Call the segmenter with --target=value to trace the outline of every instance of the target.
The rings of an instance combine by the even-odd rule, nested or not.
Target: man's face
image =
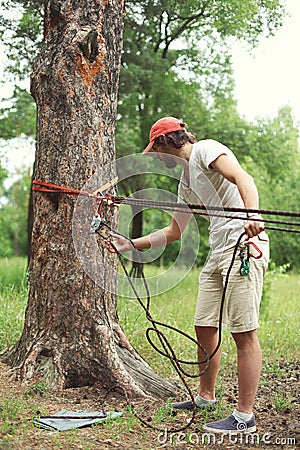
[[[177,163],[175,160],[175,158],[171,155],[165,152],[165,150],[161,147],[153,148],[155,151],[158,159],[164,163],[166,167],[171,169],[175,167],[176,167]]]

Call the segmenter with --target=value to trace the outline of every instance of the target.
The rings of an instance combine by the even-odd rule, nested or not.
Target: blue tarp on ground
[[[117,411],[102,413],[104,412],[94,412],[82,411],[74,412],[66,410],[61,410],[52,416],[43,418],[34,418],[34,424],[38,426],[47,430],[51,430],[66,431],[71,429],[84,427],[88,426],[108,420],[116,418],[122,416],[123,412],[115,412]],[[56,418],[57,415],[60,418]],[[67,418],[61,418],[65,416]]]

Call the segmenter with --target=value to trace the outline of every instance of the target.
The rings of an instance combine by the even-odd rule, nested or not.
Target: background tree
[[[3,190],[2,203],[0,207],[1,214],[0,219],[1,236],[0,243],[0,257],[19,256],[25,256],[28,254],[27,223],[27,217],[29,196],[31,185],[31,176],[29,168],[24,168],[16,171],[16,179],[8,188]]]
[[[295,123],[290,106],[286,106],[279,109],[278,116],[273,119],[260,119],[252,135],[252,141],[251,162],[248,160],[252,167],[252,171],[257,175],[262,207],[268,209],[278,209],[292,211],[299,211],[299,205],[300,154],[299,139],[299,124]],[[297,234],[287,233],[271,232],[271,258],[278,265],[288,264],[291,268],[300,266],[298,257],[299,241]]]
[[[23,168],[19,167],[16,174],[10,174],[10,178],[17,176],[18,181],[7,191],[5,201],[9,203],[1,208],[2,218],[2,240],[3,244],[0,249],[0,254],[7,255],[19,253],[24,256],[27,249],[28,261],[30,258],[31,247],[30,249],[32,226],[32,198],[30,186],[30,174],[32,174],[32,167]],[[29,148],[35,143],[36,123],[36,108],[32,97],[25,89],[15,86],[13,95],[4,102],[5,106],[0,109],[0,136],[4,148],[13,148],[16,138]],[[12,232],[12,226],[15,227],[15,233]],[[16,194],[12,196],[12,188]],[[12,240],[14,235],[14,243]]]
[[[117,142],[118,156],[131,153],[137,149],[141,150],[148,141],[149,130],[154,121],[164,115],[171,115],[185,119],[189,124],[191,130],[197,130],[198,138],[217,135],[217,139],[221,140],[224,130],[218,136],[216,131],[220,131],[221,126],[216,125],[217,114],[212,114],[212,104],[220,111],[222,104],[218,104],[218,99],[232,96],[233,89],[230,47],[233,38],[245,40],[252,46],[256,44],[261,34],[272,34],[281,23],[283,15],[283,1],[253,3],[252,1],[238,2],[230,0],[213,2],[202,1],[198,2],[169,0],[162,2],[145,0],[140,2],[130,1],[126,3],[125,31],[120,88],[120,98],[118,112],[120,116],[117,131]],[[128,180],[120,186],[125,194],[149,187],[144,176]],[[142,211],[133,211],[132,237],[140,236],[142,232]],[[232,112],[237,119],[237,111],[232,108]]]
[[[187,2],[128,2],[125,21],[124,51],[122,62],[117,139],[118,156],[141,150],[147,141],[149,128],[155,119],[164,114],[173,114],[188,120],[192,131],[196,132],[198,138],[212,137],[221,141],[233,149],[244,166],[251,171],[260,187],[261,202],[268,209],[272,203],[271,186],[276,188],[276,205],[280,204],[287,209],[292,202],[289,186],[296,186],[297,177],[292,170],[286,177],[286,168],[291,166],[282,162],[292,153],[298,156],[297,125],[281,127],[282,116],[270,121],[262,119],[252,124],[239,116],[233,94],[233,82],[230,55],[232,39],[244,39],[254,46],[261,34],[273,34],[284,18],[283,2],[243,2],[243,6],[229,0],[225,2],[200,2],[191,5]],[[40,2],[29,0],[24,1],[8,0],[2,3],[10,10],[16,8],[13,15],[4,14],[2,18],[5,22],[4,42],[8,45],[10,56],[22,61],[22,74],[30,63],[41,42],[41,20],[43,13]],[[156,180],[149,176],[141,178],[137,177],[122,182],[120,193],[126,195],[157,183],[175,193],[176,187],[171,179]],[[272,258],[280,265],[290,259],[286,251],[276,250],[283,245],[277,234],[272,239]],[[138,217],[133,221],[132,234],[137,235],[142,233],[142,217]],[[284,236],[292,244],[291,253],[294,264],[298,264],[294,257],[297,239],[294,235]],[[158,221],[153,211],[145,213],[147,231],[152,227],[151,221]],[[164,254],[164,262],[169,262],[175,250],[168,247]],[[201,236],[207,236],[207,224],[199,220]],[[203,263],[207,248],[201,246],[198,263]],[[292,198],[297,201],[297,188]],[[29,64],[24,64],[29,57]],[[284,150],[285,158],[281,158]],[[22,51],[29,48],[30,52]]]
[[[7,106],[0,109],[0,133],[1,139],[9,140],[18,136],[23,135],[30,137],[35,137],[36,127],[36,109],[32,97],[26,90],[16,86],[13,93],[12,97],[6,100]]]
[[[242,39],[254,46],[261,34],[266,33],[272,34],[281,23],[283,12],[283,1],[254,3],[250,1],[243,2],[243,6],[232,0],[209,2],[175,1],[159,2],[146,0],[141,2],[129,1],[127,5],[127,14],[125,20],[124,52],[122,62],[119,112],[122,116],[122,130],[136,127],[141,131],[136,138],[139,149],[147,142],[149,129],[155,119],[167,112],[174,112],[178,116],[186,116],[186,103],[194,103],[194,112],[201,108],[201,102],[207,107],[216,92],[227,91],[232,75],[229,46],[232,42],[232,38]]]

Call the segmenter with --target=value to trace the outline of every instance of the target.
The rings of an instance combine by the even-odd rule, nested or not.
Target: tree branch
[[[185,20],[185,21],[169,38],[165,40],[166,44],[165,48],[164,48],[162,57],[165,58],[167,54],[169,47],[173,41],[179,37],[182,33],[188,29],[191,24],[197,22],[201,17],[205,17],[204,11],[201,11],[200,13]]]
[[[164,41],[165,46],[162,57],[165,58],[167,54],[170,44],[176,39],[185,31],[186,31],[193,22],[197,22],[201,18],[205,17],[205,4],[198,14],[188,17],[178,16],[171,18],[168,12],[166,11],[168,18],[167,22],[165,26],[165,31],[164,35],[158,41],[154,48],[154,53],[157,53],[161,45]],[[167,29],[171,22],[175,22],[179,20],[184,20],[181,26],[180,26],[169,36],[167,32]],[[159,28],[162,35],[163,13],[160,16],[160,23]]]

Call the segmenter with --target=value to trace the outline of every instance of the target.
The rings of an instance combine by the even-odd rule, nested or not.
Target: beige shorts
[[[241,276],[240,271],[241,264],[240,251],[245,245],[241,244],[237,252],[233,266],[230,275],[226,293],[222,316],[222,326],[228,325],[231,332],[236,333],[250,331],[258,328],[259,308],[262,294],[263,280],[268,264],[269,256],[269,244],[267,235],[263,232],[259,236],[249,239],[262,251],[263,255],[260,259],[250,258],[250,272],[248,276]],[[234,248],[230,248],[221,254],[212,254],[208,260],[200,275],[198,297],[194,322],[195,326],[202,326],[219,327],[220,306],[226,277],[233,255]],[[250,245],[251,251],[256,254],[254,247]]]

